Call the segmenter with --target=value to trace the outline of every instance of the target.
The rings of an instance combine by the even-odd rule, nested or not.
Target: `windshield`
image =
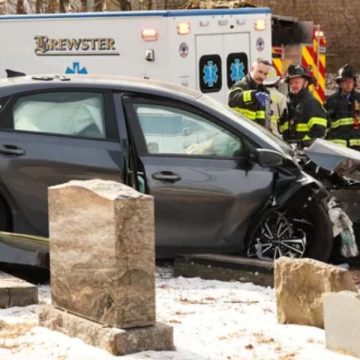
[[[278,136],[272,133],[262,126],[250,120],[238,113],[232,110],[228,107],[220,102],[208,96],[200,96],[197,100],[202,103],[207,105],[219,112],[220,112],[235,121],[239,123],[247,123],[248,127],[252,127],[261,132],[265,137],[269,138],[279,146],[285,153],[290,155],[292,154],[292,150],[290,146]]]

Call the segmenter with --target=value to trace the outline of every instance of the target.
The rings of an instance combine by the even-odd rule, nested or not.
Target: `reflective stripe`
[[[310,129],[308,125],[309,124],[298,123],[295,128],[297,132],[308,132]]]
[[[312,117],[308,122],[307,124],[309,128],[311,128],[315,125],[319,125],[325,127],[327,126],[327,119],[319,117]]]
[[[296,130],[296,132],[309,132],[313,125],[319,125],[325,127],[326,127],[327,121],[325,118],[313,117],[307,122],[309,123],[298,123],[295,128]]]
[[[289,129],[289,123],[288,121],[283,124],[279,126],[279,129],[281,133],[282,133]]]
[[[276,115],[272,115],[270,119],[272,125],[277,128],[279,119],[280,118]]]
[[[309,132],[312,126],[316,125],[320,125],[326,127],[327,120],[323,118],[318,118],[314,117],[310,119],[311,120],[307,123],[297,123],[295,127],[296,132]],[[280,126],[280,131],[283,132],[289,129],[289,124],[290,123],[286,122],[284,124]]]
[[[280,102],[281,98],[281,96],[276,93],[270,92],[270,98],[272,102],[278,104]]]
[[[331,124],[331,128],[337,128],[337,127],[349,125],[353,125],[354,121],[354,119],[352,118],[342,118],[330,123]]]
[[[256,112],[246,109],[238,107],[233,107],[232,109],[238,112],[247,118],[251,120],[255,120],[256,118]]]
[[[252,91],[250,90],[246,91],[244,91],[243,94],[243,101],[246,103],[248,103],[252,101]]]
[[[250,110],[238,107],[234,107],[231,109],[233,109],[246,117],[251,120],[259,119],[261,120],[265,119],[265,115],[266,115],[265,111],[260,110],[255,112]]]
[[[307,135],[306,135],[301,139],[302,141],[311,140],[311,138]]]
[[[344,146],[346,147],[347,145],[347,141],[342,139],[330,139],[330,141],[334,143],[339,145]]]
[[[265,119],[266,114],[265,111],[262,111],[260,110],[256,112],[256,118],[259,119]]]
[[[272,115],[270,119],[270,126],[273,133],[279,134],[279,130],[278,125],[279,117],[276,115]]]
[[[349,145],[352,146],[360,146],[360,139],[350,139],[349,141]]]

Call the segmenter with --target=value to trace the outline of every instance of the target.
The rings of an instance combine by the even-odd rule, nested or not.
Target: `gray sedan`
[[[319,182],[302,171],[293,158],[288,145],[267,131],[230,110],[222,104],[200,93],[181,87],[154,81],[107,77],[73,76],[37,76],[0,80],[0,229],[9,233],[1,236],[0,261],[29,262],[24,254],[19,257],[13,256],[14,233],[48,237],[47,187],[74,179],[81,180],[96,178],[117,180],[155,197],[155,210],[157,256],[162,257],[172,256],[178,252],[242,253],[254,257],[271,259],[284,255],[294,257],[308,256],[323,260],[329,259],[333,243],[332,226],[324,202],[329,194]],[[22,238],[17,250],[25,252],[29,237],[17,235],[17,239]]]

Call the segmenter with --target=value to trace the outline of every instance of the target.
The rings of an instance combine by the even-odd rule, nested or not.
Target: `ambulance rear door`
[[[246,32],[242,33],[232,33],[213,35],[196,35],[197,82],[197,86],[200,91],[209,95],[223,102],[227,101],[228,92],[230,88],[236,81],[240,80],[246,75],[249,66],[250,34]]]

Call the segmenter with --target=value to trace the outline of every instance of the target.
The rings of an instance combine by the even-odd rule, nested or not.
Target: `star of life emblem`
[[[68,74],[88,74],[86,67],[81,67],[79,62],[73,62],[72,67],[73,68],[67,67],[65,73]]]
[[[204,83],[209,87],[213,87],[217,82],[219,77],[218,74],[218,72],[219,70],[217,65],[212,62],[214,61],[209,60],[203,69],[203,75],[204,73],[203,79]]]
[[[230,69],[231,72],[230,77],[233,82],[236,82],[242,79],[245,75],[244,71],[245,69],[244,65],[241,61],[240,63],[240,59],[236,58],[231,64]]]

